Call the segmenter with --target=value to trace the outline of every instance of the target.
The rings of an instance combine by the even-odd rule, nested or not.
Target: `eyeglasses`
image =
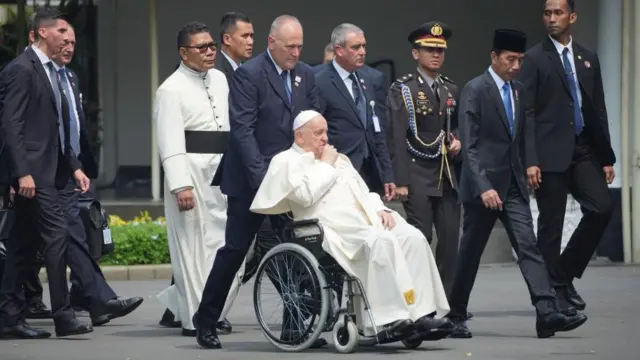
[[[210,48],[212,51],[216,51],[216,46],[218,45],[214,42],[210,42],[210,43],[203,44],[190,46],[185,46],[185,48],[191,48],[196,49],[201,53],[203,54],[206,53]]]

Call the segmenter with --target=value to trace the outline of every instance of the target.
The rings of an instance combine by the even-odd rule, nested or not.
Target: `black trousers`
[[[25,300],[29,306],[38,304],[42,303],[43,289],[42,284],[39,278],[39,274],[41,269],[44,265],[44,260],[37,254],[26,271],[28,272],[25,274],[24,291]]]
[[[536,244],[530,207],[517,185],[514,181],[505,200],[503,199],[503,211],[497,211],[491,210],[478,203],[464,204],[463,221],[463,234],[461,240],[455,279],[450,297],[451,317],[465,320],[470,296],[478,271],[482,254],[495,224],[498,219],[503,223],[512,246],[518,255],[518,263],[527,286],[533,303],[539,315],[544,315],[557,310],[555,299],[555,293],[552,288],[546,266]]]
[[[435,257],[438,268],[446,293],[450,295],[456,271],[456,261],[458,253],[460,230],[461,207],[458,201],[456,192],[445,178],[443,182],[443,193],[442,197],[429,196],[423,193],[418,189],[412,189],[407,200],[402,203],[407,216],[407,222],[420,230],[431,244],[433,237],[433,227],[435,227],[438,240]]]
[[[555,287],[564,287],[575,278],[580,278],[588,265],[608,224],[613,212],[612,199],[601,167],[593,157],[589,146],[581,136],[578,140],[570,167],[565,173],[543,173],[540,187],[536,192],[536,198],[539,211],[538,224],[538,246],[542,253],[551,275],[552,283]],[[583,216],[563,253],[561,255],[561,244],[567,198],[569,192],[581,206]]]
[[[253,213],[249,209],[255,194],[250,197],[228,197],[227,220],[225,234],[225,245],[217,253],[205,286],[198,312],[199,327],[212,328],[218,321],[232,283],[236,274],[245,258],[256,234],[262,225],[265,215]],[[279,234],[285,225],[286,216],[268,216],[272,226]],[[274,284],[278,290],[278,285]]]
[[[53,187],[36,189],[36,198],[30,199],[19,196],[15,197],[16,215],[16,220],[7,245],[7,253],[6,270],[3,276],[2,286],[0,290],[0,311],[6,325],[12,325],[22,318],[25,305],[23,294],[23,288],[25,277],[31,266],[40,244],[39,240],[44,242],[43,255],[48,276],[52,311],[54,318],[71,318],[75,315],[70,307],[66,275],[68,240],[67,223],[59,197],[58,190]]]
[[[99,265],[94,259],[87,242],[86,230],[80,216],[80,208],[78,202],[81,194],[75,190],[77,186],[74,180],[70,179],[66,186],[59,191],[59,198],[61,202],[67,223],[69,238],[66,257],[71,273],[70,279],[72,284],[70,289],[71,301],[74,305],[80,305],[93,311],[99,311],[106,302],[118,296],[107,283]]]

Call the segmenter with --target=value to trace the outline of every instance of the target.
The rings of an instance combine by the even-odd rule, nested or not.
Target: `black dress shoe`
[[[426,341],[435,341],[440,340],[447,337],[455,330],[455,326],[453,322],[447,318],[436,319],[431,316],[423,316],[415,322],[416,328],[420,339]]]
[[[69,319],[55,318],[54,320],[56,336],[61,337],[86,334],[93,332],[93,327],[89,324],[83,324],[78,321],[75,317]]]
[[[230,334],[232,331],[232,326],[230,322],[225,318],[222,320],[217,322],[216,327],[217,330],[221,333],[226,334]]]
[[[556,289],[556,295],[558,310],[566,316],[573,316],[577,315],[577,310],[568,300],[568,291],[564,288]]]
[[[405,320],[399,320],[383,325],[383,330],[381,331],[389,334],[398,335],[410,335],[415,331],[415,326],[412,320],[407,319]]]
[[[170,328],[181,328],[183,324],[179,321],[175,321],[175,315],[168,309],[167,308],[159,322],[159,325]]]
[[[452,331],[449,336],[451,338],[472,338],[472,334],[467,325],[465,321],[457,319],[450,319],[453,323],[454,327]]]
[[[193,330],[182,328],[182,330],[181,335],[185,337],[196,337],[197,335],[197,330]]]
[[[131,297],[133,298],[115,299],[111,300],[106,303],[99,312],[95,312],[91,314],[91,318],[93,326],[98,326],[103,325],[114,319],[126,316],[136,309],[143,302],[143,298],[139,297]]]
[[[538,316],[536,322],[536,330],[538,338],[547,338],[553,336],[557,332],[564,332],[573,330],[585,323],[587,320],[587,316],[579,311],[575,316],[567,316],[559,312],[555,312],[542,316]]]
[[[215,328],[210,326],[200,326],[197,312],[192,319],[193,324],[196,329],[196,338],[197,342],[201,347],[211,349],[218,349],[223,348],[219,339]]]
[[[586,303],[580,295],[579,295],[572,282],[570,282],[567,287],[567,291],[568,295],[567,297],[567,301],[574,306],[579,310],[584,310],[586,307]]]
[[[37,303],[32,303],[28,305],[25,311],[25,317],[28,319],[47,319],[52,317],[51,311],[41,302],[35,302]]]
[[[0,338],[7,339],[45,339],[51,337],[51,333],[45,330],[31,327],[30,325],[23,321],[19,321],[15,326],[5,327],[0,330]]]

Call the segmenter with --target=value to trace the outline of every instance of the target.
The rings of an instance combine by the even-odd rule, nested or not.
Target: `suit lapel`
[[[292,104],[296,104],[296,103],[300,98],[301,96],[300,91],[301,81],[302,79],[297,74],[298,66],[297,66],[290,72],[291,82],[291,88]]]
[[[564,86],[566,91],[571,94],[570,88],[567,79],[562,60],[555,46],[550,38],[546,36],[543,46],[547,52],[548,58],[551,65],[556,71],[562,82]]]
[[[332,72],[331,71],[332,82],[339,92],[345,99],[351,108],[354,113],[359,124],[363,124],[362,123],[359,118],[359,113],[357,107],[353,98],[351,94],[346,87],[343,79],[339,75],[337,71],[333,65],[330,62],[328,65]]]
[[[29,47],[25,52],[27,53],[31,60],[33,64],[35,70],[41,78],[44,83],[44,85],[47,89],[54,108],[57,113],[57,105],[55,95],[53,91],[52,85],[48,75],[44,68],[44,66],[37,55],[34,50]]]
[[[519,83],[516,81],[511,81],[514,105],[514,135],[512,138],[512,142],[518,136],[521,126],[522,122],[521,115],[523,113],[520,108],[520,99],[519,99],[521,91]]]
[[[264,55],[266,59],[267,63],[265,70],[266,71],[268,80],[274,90],[283,100],[283,101],[288,108],[291,109],[291,103],[290,103],[284,87],[284,83],[280,75],[277,71],[275,65],[269,56],[267,52],[265,52]],[[293,95],[292,100],[293,102]]]
[[[576,70],[576,74],[578,81],[578,91],[583,90],[581,94],[587,94],[589,97],[591,93],[590,89],[586,89],[584,86],[588,83],[586,78],[592,63],[585,59],[584,55],[579,47],[574,42],[572,46],[573,47],[574,61],[575,66]]]
[[[485,81],[490,98],[492,99],[508,135],[511,136],[509,133],[509,127],[506,112],[504,108],[504,104],[502,98],[495,82],[491,76],[491,74],[487,71],[485,74]]]

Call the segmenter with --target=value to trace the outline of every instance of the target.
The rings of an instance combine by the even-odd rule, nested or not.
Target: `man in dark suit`
[[[224,73],[229,83],[231,83],[231,78],[238,67],[241,64],[251,58],[253,49],[254,39],[254,33],[253,26],[249,17],[244,14],[237,12],[229,12],[222,17],[220,27],[221,27],[220,40],[220,53],[216,58],[215,68]]]
[[[458,89],[454,82],[438,73],[443,64],[448,40],[453,32],[446,24],[433,21],[423,24],[409,35],[408,40],[413,46],[412,55],[418,66],[416,70],[397,80],[390,88],[387,103],[389,127],[387,132],[390,152],[396,178],[396,197],[402,201],[409,223],[419,229],[431,244],[433,237],[433,228],[435,224],[437,237],[436,260],[445,290],[449,296],[455,273],[459,239],[461,210],[457,195],[457,179],[454,163],[459,160],[460,142],[457,138],[457,111]]]
[[[562,314],[562,304],[557,302],[544,261],[536,245],[525,175],[521,157],[521,148],[530,140],[524,135],[525,118],[521,98],[524,88],[520,83],[514,80],[519,71],[526,47],[526,34],[513,30],[496,30],[491,55],[491,66],[486,72],[467,83],[463,89],[460,103],[459,130],[463,152],[462,175],[459,188],[459,196],[464,206],[463,229],[456,274],[450,297],[451,312],[449,316],[457,326],[451,337],[468,338],[473,337],[466,324],[467,306],[480,263],[481,256],[497,219],[503,223],[513,247],[517,253],[519,266],[528,288],[537,316],[536,326],[537,336],[541,338],[553,336],[556,332],[572,330],[583,324],[588,318],[582,313]]]
[[[69,237],[69,242],[67,250],[67,262],[71,270],[71,303],[90,312],[93,326],[100,326],[114,319],[127,315],[137,308],[144,300],[139,297],[118,299],[116,294],[106,281],[100,267],[91,254],[87,242],[85,229],[80,217],[79,198],[81,194],[75,190],[74,180],[70,178],[64,188],[58,190],[58,196],[67,220]],[[56,66],[61,85],[67,99],[70,117],[70,139],[71,147],[80,161],[88,176],[94,178],[98,177],[98,169],[90,149],[78,78],[66,65],[72,61],[76,42],[74,29],[70,26],[67,33],[68,41],[66,45],[60,53],[52,56]]]
[[[234,277],[245,258],[255,235],[263,222],[264,216],[250,212],[249,208],[266,172],[272,157],[290,147],[293,141],[293,119],[303,109],[318,109],[315,83],[311,67],[299,61],[303,40],[302,27],[297,18],[283,14],[272,23],[268,40],[268,50],[237,68],[230,85],[230,118],[231,130],[227,149],[213,181],[213,185],[220,185],[222,192],[228,196],[228,206],[225,239],[226,245],[218,251],[204,290],[198,312],[194,317],[198,343],[205,348],[221,348],[215,327]],[[271,218],[273,226],[280,229],[281,218]]]
[[[355,25],[346,23],[337,26],[332,32],[331,42],[334,47],[335,57],[331,63],[320,65],[314,70],[321,112],[328,122],[329,130],[329,141],[339,152],[348,156],[353,165],[359,172],[372,191],[384,194],[387,201],[393,198],[395,188],[391,163],[385,137],[384,125],[386,95],[376,94],[373,83],[381,79],[369,77],[370,73],[358,71],[365,65],[366,41],[363,31]]]
[[[5,145],[5,151],[9,151],[12,185],[16,191],[15,205],[17,218],[9,241],[6,269],[0,292],[0,310],[3,322],[2,336],[25,338],[45,338],[51,336],[48,332],[30,327],[22,318],[24,301],[20,295],[24,281],[24,275],[38,248],[38,239],[44,241],[44,257],[47,270],[56,335],[61,336],[84,334],[93,331],[91,325],[79,323],[70,305],[66,278],[67,224],[58,195],[58,189],[63,188],[72,175],[83,193],[88,190],[89,180],[81,169],[81,165],[71,147],[69,132],[69,111],[65,96],[60,86],[51,57],[59,53],[69,40],[65,38],[70,26],[56,9],[40,10],[34,20],[36,46],[30,47],[9,66],[3,70],[3,85],[6,89],[0,115],[0,129]]]
[[[612,201],[607,184],[612,182],[615,176],[613,168],[616,158],[611,146],[600,65],[597,54],[576,43],[571,36],[571,26],[576,22],[575,4],[573,0],[546,1],[543,17],[549,36],[527,51],[520,78],[526,87],[525,96],[527,107],[527,137],[535,139],[526,150],[525,155],[529,183],[534,188],[539,211],[538,224],[538,245],[544,257],[557,293],[578,309],[584,309],[586,305],[574,287],[573,280],[581,277],[595,251],[612,215]],[[561,255],[561,243],[568,192],[580,203],[583,217]]]

